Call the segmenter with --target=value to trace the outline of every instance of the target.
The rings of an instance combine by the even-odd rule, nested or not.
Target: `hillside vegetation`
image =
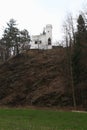
[[[66,49],[64,48],[57,48],[59,49],[45,50],[31,50],[26,53],[20,54],[11,58],[3,64],[0,65],[0,105],[3,106],[32,106],[30,105],[37,106],[41,106],[50,107],[54,106],[59,107],[73,107],[72,90],[72,88],[68,81],[69,79],[67,75],[67,70],[66,53]],[[78,103],[77,105],[79,106],[83,105],[80,102],[80,100],[82,99],[78,98]],[[80,87],[81,87],[84,85],[83,89],[84,87],[86,91],[86,85],[85,83],[81,83]],[[77,96],[78,97],[79,96],[79,92]],[[84,90],[85,94],[87,93]]]
[[[62,47],[61,49],[57,49],[44,51],[30,50],[28,53],[20,54],[10,59],[6,62],[0,66],[0,104],[3,105],[9,105],[13,106],[18,105],[31,105],[50,106],[67,106],[67,105],[71,106],[72,104],[72,94],[67,94],[67,81],[65,71],[66,73],[65,62],[65,57],[64,50]]]

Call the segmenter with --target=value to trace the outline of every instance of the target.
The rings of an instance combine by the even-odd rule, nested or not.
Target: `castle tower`
[[[51,49],[52,47],[52,26],[53,25],[50,24],[46,25],[46,42],[48,49]]]
[[[44,27],[43,33],[42,33],[39,35],[34,35],[32,36],[31,49],[46,49],[44,50],[48,49],[52,49],[52,26],[53,25],[50,24],[46,25],[45,29]]]

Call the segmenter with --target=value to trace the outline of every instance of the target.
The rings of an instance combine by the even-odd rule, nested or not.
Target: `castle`
[[[52,49],[52,25],[48,24],[49,25],[46,25],[45,29],[44,27],[43,33],[42,33],[39,35],[33,35],[32,38],[30,45],[31,45],[30,49],[46,49],[44,50],[48,49]]]

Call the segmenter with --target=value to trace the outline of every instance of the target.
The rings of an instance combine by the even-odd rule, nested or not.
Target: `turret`
[[[50,24],[46,25],[46,38],[47,44],[48,46],[52,46],[52,26],[53,25]]]

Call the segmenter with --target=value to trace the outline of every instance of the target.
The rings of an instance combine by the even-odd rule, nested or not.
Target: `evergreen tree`
[[[30,44],[30,37],[29,32],[25,29],[21,31],[15,26],[17,25],[15,20],[14,19],[10,19],[9,23],[7,23],[7,27],[4,31],[4,33],[2,39],[0,40],[2,44],[6,47],[7,52],[6,56],[7,54],[7,60],[11,55],[13,52],[13,55],[19,54],[19,51],[22,49],[29,49],[30,47],[29,42]]]
[[[73,67],[73,71],[74,83],[75,87],[76,97],[78,104],[84,104],[84,88],[81,88],[79,87],[82,81],[83,83],[84,81],[87,77],[87,74],[85,77],[86,68],[87,68],[85,64],[85,60],[87,59],[84,58],[87,53],[87,49],[84,48],[86,48],[87,40],[87,32],[86,28],[85,21],[82,15],[79,15],[78,19],[77,20],[77,32],[75,33],[75,37],[74,50],[72,59]],[[79,101],[81,102],[78,102]]]
[[[86,35],[87,33],[84,19],[83,19],[82,15],[79,15],[79,16],[77,20],[77,31],[75,35],[74,51],[73,58],[73,67],[74,81],[75,84],[79,83],[81,80],[81,72],[83,71],[83,67],[81,63],[83,52],[84,45],[87,41],[87,36]]]
[[[7,58],[9,58],[11,54],[13,48],[14,52],[16,51],[16,53],[19,53],[18,46],[18,44],[20,40],[19,35],[19,31],[17,27],[16,26],[16,21],[14,19],[10,19],[9,23],[7,23],[7,27],[4,31],[4,33],[2,39],[1,38],[2,44],[4,44],[6,46],[7,54]]]

